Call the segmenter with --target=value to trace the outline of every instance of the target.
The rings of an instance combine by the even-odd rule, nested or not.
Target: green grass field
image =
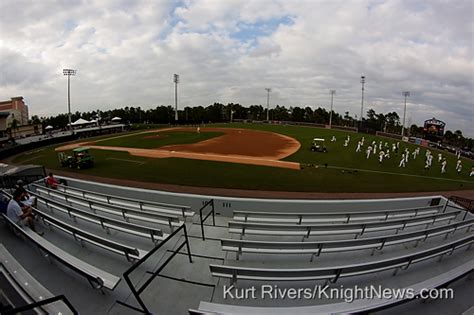
[[[300,170],[295,170],[228,163],[173,158],[161,159],[147,158],[132,156],[127,153],[101,150],[91,150],[96,162],[95,166],[91,169],[71,171],[100,176],[184,185],[246,189],[328,192],[399,192],[474,189],[474,177],[467,176],[474,162],[463,158],[463,171],[461,176],[454,171],[456,161],[455,156],[446,152],[441,152],[448,162],[446,174],[441,174],[437,157],[438,151],[430,149],[435,156],[431,170],[424,170],[424,160],[426,148],[422,148],[419,157],[414,161],[411,156],[406,168],[398,168],[401,152],[398,155],[391,153],[391,159],[379,164],[377,159],[373,154],[368,161],[365,156],[365,147],[360,154],[355,152],[355,148],[362,135],[333,130],[294,126],[251,124],[225,124],[218,127],[248,128],[270,131],[294,137],[302,144],[300,150],[285,159],[311,165]],[[217,136],[220,134],[203,132],[201,134],[176,132],[175,135],[161,138],[152,138],[144,139],[144,135],[131,134],[130,136],[107,140],[99,141],[98,145],[106,145],[151,148],[169,144],[194,143]],[[53,146],[23,154],[15,158],[14,163],[41,164],[51,169],[61,169]],[[328,153],[314,153],[309,150],[311,141],[313,137],[325,138]],[[375,140],[389,143],[390,147],[394,140],[365,135],[365,146]],[[412,152],[417,146],[400,142],[400,151],[407,147]],[[344,140],[347,135],[351,135],[351,141],[348,147],[343,147]],[[329,141],[333,134],[338,138],[334,144]]]
[[[106,146],[115,146],[136,148],[153,149],[168,145],[176,145],[196,143],[199,142],[223,135],[223,133],[215,132],[200,132],[202,133],[180,131],[172,132],[162,131],[164,132],[158,132],[142,134],[142,133],[135,134],[125,137],[118,137],[109,139],[105,139],[96,141],[97,145]]]

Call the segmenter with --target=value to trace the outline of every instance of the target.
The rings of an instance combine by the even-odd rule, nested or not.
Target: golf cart
[[[79,147],[73,150],[73,155],[67,155],[61,151],[58,155],[58,158],[62,166],[65,167],[81,169],[92,166],[94,163],[93,157],[89,153],[89,148],[85,147]]]
[[[319,138],[314,138],[311,145],[311,148],[310,148],[312,152],[322,152],[326,153],[327,151],[327,149],[325,145],[325,139]]]

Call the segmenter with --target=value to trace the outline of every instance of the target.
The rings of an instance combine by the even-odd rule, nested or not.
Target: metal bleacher
[[[235,210],[232,220],[228,222],[228,233],[239,238],[220,238],[222,251],[235,252],[235,260],[228,256],[222,264],[209,264],[210,271],[215,278],[229,279],[229,286],[252,287],[259,284],[275,283],[275,287],[287,287],[284,282],[291,283],[290,288],[304,288],[308,281],[324,281],[324,285],[334,286],[338,283],[360,283],[349,278],[371,279],[371,275],[384,275],[382,282],[395,283],[398,274],[402,271],[402,276],[417,278],[414,274],[410,276],[409,267],[419,264],[426,270],[440,268],[444,257],[463,257],[459,265],[451,269],[441,269],[425,279],[418,279],[408,287],[417,289],[436,288],[471,272],[474,266],[474,258],[468,259],[474,238],[472,231],[474,217],[465,210],[448,202],[444,204],[400,209],[332,213],[324,212],[272,212]],[[331,301],[317,305],[290,307],[284,304],[279,307],[263,307],[257,303],[227,303],[221,298],[211,302],[202,301],[197,309],[190,309],[189,314],[298,314],[366,312],[398,304],[409,299],[362,299],[350,304]],[[368,250],[370,254],[351,257],[349,253]],[[343,236],[348,234],[356,235],[354,240]],[[414,247],[406,247],[410,243],[415,243]],[[319,261],[325,255],[329,255],[325,260]],[[387,275],[386,271],[392,271],[392,276]],[[244,240],[245,235],[253,237]]]
[[[0,308],[0,313],[3,314],[20,312],[18,308],[26,305],[30,305],[35,303],[49,300],[54,298],[54,295],[33,277],[11,254],[1,243],[0,245],[0,274],[3,279],[1,282],[0,289],[9,303]],[[66,298],[62,301],[56,301],[33,308],[37,313],[60,314],[76,314],[75,310]]]
[[[77,295],[69,293],[72,301],[78,303],[82,313],[134,314],[142,313],[171,314],[188,312],[192,314],[284,314],[371,313],[407,302],[408,298],[392,298],[356,299],[349,304],[342,299],[225,299],[223,291],[230,286],[241,289],[269,285],[280,288],[297,290],[318,285],[333,288],[378,285],[388,288],[412,288],[417,295],[423,289],[438,288],[458,279],[463,279],[473,270],[474,256],[472,251],[474,216],[453,200],[438,196],[393,201],[389,200],[355,203],[355,207],[348,201],[342,202],[330,201],[327,209],[316,201],[314,211],[308,206],[297,208],[307,202],[297,202],[273,200],[266,201],[247,199],[240,203],[237,197],[227,201],[214,196],[189,197],[184,194],[161,199],[165,194],[147,190],[94,183],[67,178],[68,185],[54,190],[41,185],[41,181],[29,186],[28,192],[37,199],[37,224],[46,234],[42,237],[27,228],[21,228],[7,218],[2,218],[16,233],[10,233],[9,244],[27,243],[38,249],[46,265],[42,270],[73,272],[76,277],[67,278]],[[43,276],[45,288],[55,281]],[[86,278],[93,288],[106,290],[92,290],[78,275]],[[58,278],[65,279],[64,273],[58,273]],[[61,263],[56,267],[50,258]],[[189,219],[196,211],[198,218]],[[185,205],[175,204],[182,200]]]
[[[121,206],[126,206],[144,211],[145,210],[166,214],[182,215],[184,217],[191,217],[194,215],[194,211],[188,206],[154,202],[130,198],[128,198],[112,195],[104,194],[96,192],[63,185],[58,187],[57,191],[61,191],[67,193],[69,197],[75,196],[79,196],[85,199],[107,202],[107,204]],[[45,187],[37,184],[36,183],[34,188],[45,189]]]

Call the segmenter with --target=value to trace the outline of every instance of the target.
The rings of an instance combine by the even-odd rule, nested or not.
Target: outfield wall
[[[440,195],[405,198],[375,199],[371,200],[366,199],[358,200],[308,200],[286,199],[267,199],[226,197],[210,195],[204,195],[181,193],[177,193],[114,185],[87,181],[66,177],[56,176],[66,180],[69,186],[75,187],[86,190],[124,197],[159,202],[190,206],[194,210],[199,210],[203,203],[212,198],[215,200],[215,211],[226,216],[232,216],[232,210],[266,211],[281,212],[303,211],[326,212],[338,212],[382,210],[410,208],[417,207],[429,206],[434,198],[441,198],[440,203],[445,204],[448,200]]]

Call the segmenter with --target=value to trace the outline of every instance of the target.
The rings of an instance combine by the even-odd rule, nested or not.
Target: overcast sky
[[[461,129],[465,135],[474,136],[473,1],[398,0],[334,1],[259,0],[251,1],[229,0],[166,1],[110,0],[106,1],[0,0],[0,100],[7,100],[14,96],[23,96],[30,109],[30,114],[53,115],[67,111],[67,80],[62,73],[63,68],[77,69],[77,75],[71,78],[71,95],[72,111],[83,111],[129,106],[149,107],[174,104],[173,73],[180,74],[179,106],[208,105],[214,103],[266,104],[265,86],[271,88],[270,105],[329,107],[330,99],[329,90],[335,89],[335,111],[342,113],[349,111],[352,116],[360,116],[361,92],[360,75],[366,75],[364,112],[371,107],[377,112],[395,111],[403,115],[403,91],[411,91],[407,108],[407,123],[422,124],[425,119],[435,117],[446,122],[449,130]]]

